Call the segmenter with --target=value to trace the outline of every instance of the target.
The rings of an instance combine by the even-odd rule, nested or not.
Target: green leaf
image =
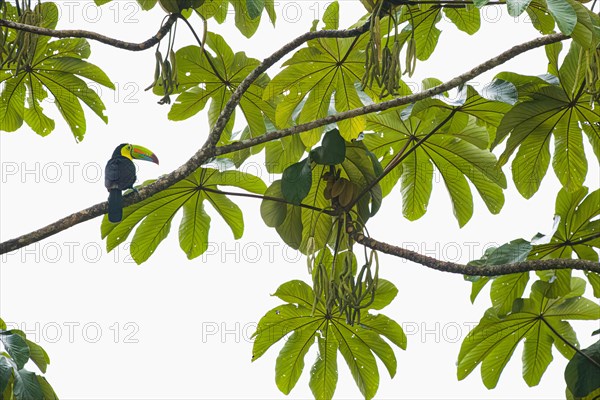
[[[0,393],[4,393],[5,390],[13,376],[13,367],[5,356],[0,355]]]
[[[250,18],[253,19],[260,17],[264,8],[265,4],[264,0],[246,0],[246,5],[248,12]]]
[[[36,375],[32,372],[28,371],[24,369],[19,369],[21,370],[15,371],[14,392],[15,398],[18,400],[44,400],[43,393],[39,383]]]
[[[501,276],[494,279],[491,286],[490,296],[493,306],[497,309],[498,315],[502,316],[511,311],[514,301],[522,296],[529,280],[529,273],[519,273]]]
[[[331,400],[335,392],[338,377],[337,356],[338,343],[334,334],[329,334],[332,324],[328,321],[324,328],[324,337],[317,336],[319,349],[317,358],[311,370],[309,385],[313,394],[316,399]]]
[[[276,292],[273,295],[288,303],[296,304],[311,309],[315,299],[315,295],[311,287],[304,282],[299,280],[292,280],[280,285]]]
[[[27,339],[25,339],[30,351],[30,358],[36,365],[42,373],[46,373],[47,366],[50,362],[49,356],[43,348],[35,343]]]
[[[547,4],[548,10],[555,20],[561,32],[566,35],[570,35],[573,31],[577,22],[577,16],[574,9],[568,1],[564,0],[547,0]]]
[[[454,213],[461,227],[471,218],[473,210],[472,194],[466,179],[473,183],[491,212],[498,214],[505,200],[501,190],[506,185],[504,176],[497,166],[495,156],[486,148],[481,148],[482,137],[469,138],[469,133],[480,132],[487,136],[487,132],[474,131],[475,121],[465,116],[465,125],[461,127],[441,129],[426,140],[402,162],[401,186],[403,198],[403,215],[412,221],[419,218],[426,212],[431,194],[434,168],[439,171],[452,201]],[[439,109],[431,104],[417,103],[413,112],[419,107],[424,107],[422,113],[427,109],[432,116],[421,114],[419,118],[413,117],[403,120],[401,111],[395,110],[368,117],[368,128],[377,133],[373,135],[366,135],[363,142],[378,157],[384,157],[392,152],[396,154],[404,149],[410,149],[414,144],[429,134],[438,124],[437,120],[441,115],[448,115],[444,103],[438,102]],[[459,108],[466,113],[492,122],[496,118],[488,109],[487,100],[483,99],[473,91],[470,100]],[[498,110],[504,109],[502,104]]]
[[[308,41],[308,47],[299,49],[292,57],[283,64],[284,69],[271,80],[263,95],[264,100],[273,101],[278,100],[274,122],[277,128],[284,128],[292,125],[309,122],[326,116],[334,112],[346,111],[364,106],[361,96],[360,83],[364,74],[364,49],[368,40],[368,35],[363,35],[355,42],[355,38],[325,38]],[[365,116],[360,116],[338,122],[339,133],[347,141],[355,140],[365,127]],[[319,142],[325,127],[320,127],[300,134],[302,141],[308,148]],[[324,16],[328,30],[337,25],[337,4],[332,2]]]
[[[308,195],[312,185],[312,174],[310,164],[310,158],[305,158],[307,159],[289,166],[283,173],[281,183],[281,190],[284,198],[289,202],[297,205],[301,204],[303,199]]]
[[[560,191],[556,200],[555,213],[559,222],[556,229],[548,243],[534,246],[531,252],[530,259],[570,258],[573,252],[588,259],[597,260],[597,250],[600,246],[598,231],[600,225],[597,221],[597,217],[600,213],[600,189],[587,195],[588,191],[587,187],[583,187],[571,193],[564,189]]]
[[[380,310],[389,305],[394,299],[398,293],[397,287],[391,282],[387,280],[383,279],[379,279],[374,300],[368,308],[376,310]],[[363,302],[365,304],[371,300],[366,298]]]
[[[55,393],[53,389],[46,379],[45,378],[41,376],[37,376],[38,383],[42,392],[44,400],[58,400],[58,398]]]
[[[274,295],[287,302],[267,312],[260,320],[254,334],[253,361],[263,355],[267,349],[291,333],[287,341],[280,352],[276,364],[276,381],[279,388],[284,394],[288,394],[296,384],[304,367],[304,357],[316,338],[319,346],[319,354],[311,369],[310,387],[316,398],[331,399],[335,391],[338,377],[337,358],[337,349],[343,355],[359,388],[365,397],[370,399],[375,395],[379,382],[379,375],[374,355],[382,361],[392,377],[396,374],[397,362],[393,350],[381,337],[385,337],[395,344],[406,348],[406,338],[400,326],[394,321],[380,314],[375,316],[367,312],[370,306],[364,308],[360,324],[350,327],[335,305],[328,315],[323,300],[314,306],[315,294],[308,284],[295,280],[283,284],[278,288]],[[381,293],[385,298],[391,287],[384,288]]]
[[[242,236],[244,227],[242,214],[238,206],[222,194],[220,187],[225,186],[236,187],[252,193],[262,194],[266,189],[265,184],[257,177],[238,171],[220,171],[210,168],[199,168],[187,178],[141,202],[125,208],[122,221],[116,224],[110,223],[105,216],[101,228],[102,236],[107,242],[107,250],[110,251],[127,239],[137,225],[130,249],[132,257],[138,264],[147,260],[169,233],[171,222],[180,209],[184,208],[184,217],[181,222],[179,232],[180,246],[190,259],[202,255],[207,248],[210,219],[204,210],[204,201],[208,201],[217,212],[230,227],[236,239]]]
[[[209,115],[209,126],[213,127],[232,94],[247,75],[259,65],[259,61],[246,56],[244,52],[234,53],[225,40],[219,35],[208,32],[206,45],[215,52],[215,57],[207,51],[201,52],[199,46],[188,46],[180,49],[176,52],[179,84],[182,91],[175,100],[169,112],[169,119],[177,121],[184,120],[193,116],[204,109],[210,99]],[[259,136],[266,132],[265,118],[274,119],[274,107],[268,102],[262,100],[264,90],[269,80],[267,75],[263,74],[249,87],[240,100],[239,107],[248,125],[251,137]],[[231,118],[227,124],[222,142],[227,142],[232,133],[235,119],[233,113]]]
[[[539,281],[533,284],[531,297],[515,301],[512,312],[505,316],[501,316],[496,308],[488,309],[478,325],[467,336],[462,344],[458,360],[458,379],[461,380],[468,376],[480,363],[482,379],[487,388],[495,387],[504,368],[521,340],[525,340],[523,355],[523,378],[530,385],[537,384],[552,359],[551,350],[552,342],[565,357],[570,358],[574,352],[571,347],[578,345],[574,332],[566,320],[570,319],[581,320],[591,320],[600,318],[600,306],[581,297],[581,285],[574,280],[571,293],[556,299],[549,299],[544,295],[546,282]],[[572,346],[564,345],[567,340]]]
[[[273,201],[264,199],[261,203],[260,212],[261,210],[261,216],[266,225],[269,227],[275,228],[281,226],[287,217],[288,205],[284,202]],[[265,192],[265,198],[282,198],[281,187],[281,181],[275,181]]]
[[[20,371],[30,358],[30,350],[25,339],[18,334],[11,331],[5,331],[0,333],[0,341],[3,345],[5,349],[11,357]]]
[[[405,350],[407,345],[407,338],[401,326],[396,322],[383,314],[371,315],[373,314],[368,314],[361,318],[360,325],[364,327],[372,330],[385,337],[397,346]]]
[[[208,234],[211,220],[204,210],[203,200],[198,193],[183,204],[183,217],[179,229],[179,240],[181,248],[186,254],[188,259],[192,259],[204,253],[208,247]]]
[[[536,193],[549,165],[550,159],[549,145],[551,136],[554,136],[555,147],[553,165],[556,174],[564,187],[571,191],[577,190],[583,184],[587,171],[587,162],[582,140],[582,130],[578,121],[589,121],[593,124],[600,120],[598,111],[590,107],[590,96],[583,91],[578,90],[571,96],[572,82],[577,82],[575,67],[568,67],[576,62],[577,53],[571,51],[560,68],[561,86],[544,86],[535,90],[527,100],[519,103],[506,113],[498,129],[492,148],[508,137],[506,147],[499,159],[499,164],[504,165],[515,151],[519,149],[512,165],[513,179],[518,190],[524,197],[529,198]]]
[[[299,135],[292,135],[294,136],[285,137],[281,139],[272,141],[265,145],[265,165],[269,173],[274,173],[278,174],[283,172],[287,167],[299,161],[305,151],[305,147]]]
[[[507,3],[508,14],[512,17],[517,17],[521,15],[528,7],[531,1],[532,0],[508,0]]]
[[[339,344],[339,349],[349,368],[356,384],[366,400],[373,398],[377,391],[379,383],[379,375],[375,359],[368,346],[360,337],[356,335],[355,331],[345,326],[335,326],[335,335]]]
[[[585,349],[581,349],[581,353],[576,353],[566,366],[565,373],[565,380],[567,384],[567,388],[578,398],[585,397],[597,390],[600,386],[600,369],[598,366],[600,363],[600,340]],[[595,361],[595,365],[591,360]]]
[[[315,331],[320,328],[324,321],[317,320],[303,327],[303,329],[297,330],[288,338],[283,348],[280,352],[277,358],[275,369],[276,383],[280,391],[285,394],[289,394],[297,382],[304,368],[304,358],[306,354],[315,341]]]
[[[13,131],[19,128],[24,120],[38,135],[45,136],[54,130],[56,122],[44,113],[40,103],[51,95],[55,105],[69,126],[77,141],[82,140],[86,131],[86,121],[81,102],[85,104],[106,123],[108,119],[104,114],[105,106],[96,92],[89,87],[89,80],[114,90],[114,85],[100,68],[83,60],[90,56],[90,49],[87,40],[76,38],[51,40],[47,37],[40,37],[37,42],[30,66],[26,69],[17,70],[15,65],[4,65],[0,72],[0,80],[5,82],[0,98],[0,130]],[[44,27],[54,29],[58,20],[58,9],[54,3],[44,3],[36,6],[36,10],[44,16],[43,23]]]
[[[460,30],[470,35],[474,34],[479,30],[481,23],[480,12],[478,8],[467,5],[463,8],[444,8],[444,13],[456,26]],[[510,12],[510,1],[509,4],[509,14]]]
[[[344,140],[337,129],[335,129],[325,133],[324,137],[322,141],[322,146],[313,149],[310,153],[311,160],[318,164],[325,165],[331,165],[340,164],[344,161],[346,154],[346,145]]]
[[[260,15],[254,19],[247,8],[248,0],[244,1],[230,0],[230,4],[233,6],[235,13],[235,25],[242,34],[247,38],[252,37],[258,28],[260,21]]]

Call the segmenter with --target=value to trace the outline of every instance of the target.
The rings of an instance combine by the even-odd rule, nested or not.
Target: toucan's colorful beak
[[[140,160],[150,161],[159,164],[159,161],[157,157],[153,152],[146,148],[138,145],[131,145],[131,154],[132,158]]]

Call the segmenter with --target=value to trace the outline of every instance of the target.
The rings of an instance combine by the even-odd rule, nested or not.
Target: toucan
[[[133,189],[133,185],[136,180],[136,168],[132,161],[133,159],[149,161],[159,164],[157,156],[151,151],[141,146],[125,143],[117,146],[106,166],[105,171],[105,186],[109,192],[108,205],[108,220],[113,223],[121,221],[123,205],[122,200],[122,190]]]

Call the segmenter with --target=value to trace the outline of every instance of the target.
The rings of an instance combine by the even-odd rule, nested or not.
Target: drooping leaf
[[[600,388],[600,340],[585,349],[581,349],[581,353],[576,353],[567,365],[564,375],[568,390],[577,398],[584,398]]]
[[[283,171],[281,186],[281,190],[284,198],[289,202],[296,205],[300,205],[302,201],[308,194],[312,185],[312,173],[310,165],[310,159],[306,157],[306,159],[290,166]]]
[[[25,122],[33,131],[42,136],[50,134],[55,128],[55,121],[46,114],[41,104],[50,95],[56,107],[69,126],[77,141],[83,140],[86,130],[86,120],[82,106],[82,102],[106,123],[108,119],[104,114],[105,106],[96,92],[89,87],[88,80],[114,90],[114,85],[100,68],[84,60],[90,56],[90,48],[86,39],[74,38],[50,40],[46,37],[41,37],[37,41],[32,57],[30,63],[26,68],[18,70],[16,65],[9,63],[0,68],[0,82],[4,83],[0,98],[0,130],[15,131]],[[35,11],[43,15],[43,27],[54,29],[58,20],[58,10],[56,4],[50,2],[37,4]],[[7,45],[18,46],[15,37],[11,35]],[[8,3],[6,7],[14,7]]]
[[[335,129],[325,133],[322,141],[322,145],[311,150],[310,155],[311,160],[318,164],[329,165],[341,164],[344,160],[346,156],[346,144],[344,140],[337,129]]]
[[[28,371],[24,369],[19,369],[21,370],[15,371],[14,393],[16,400],[44,400],[44,396],[36,375],[32,372]]]
[[[30,357],[30,350],[25,339],[20,335],[12,331],[2,331],[0,334],[0,341],[3,345],[7,353],[9,354],[19,370],[26,364]]]

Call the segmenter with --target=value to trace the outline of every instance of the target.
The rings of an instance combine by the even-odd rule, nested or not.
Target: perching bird
[[[109,192],[108,205],[108,218],[110,222],[119,222],[122,218],[122,190],[129,189],[133,189],[133,185],[136,180],[136,171],[135,166],[131,160],[135,159],[149,161],[159,164],[159,160],[155,154],[149,150],[141,146],[123,143],[115,149],[111,158],[108,162],[105,169],[105,186]]]

